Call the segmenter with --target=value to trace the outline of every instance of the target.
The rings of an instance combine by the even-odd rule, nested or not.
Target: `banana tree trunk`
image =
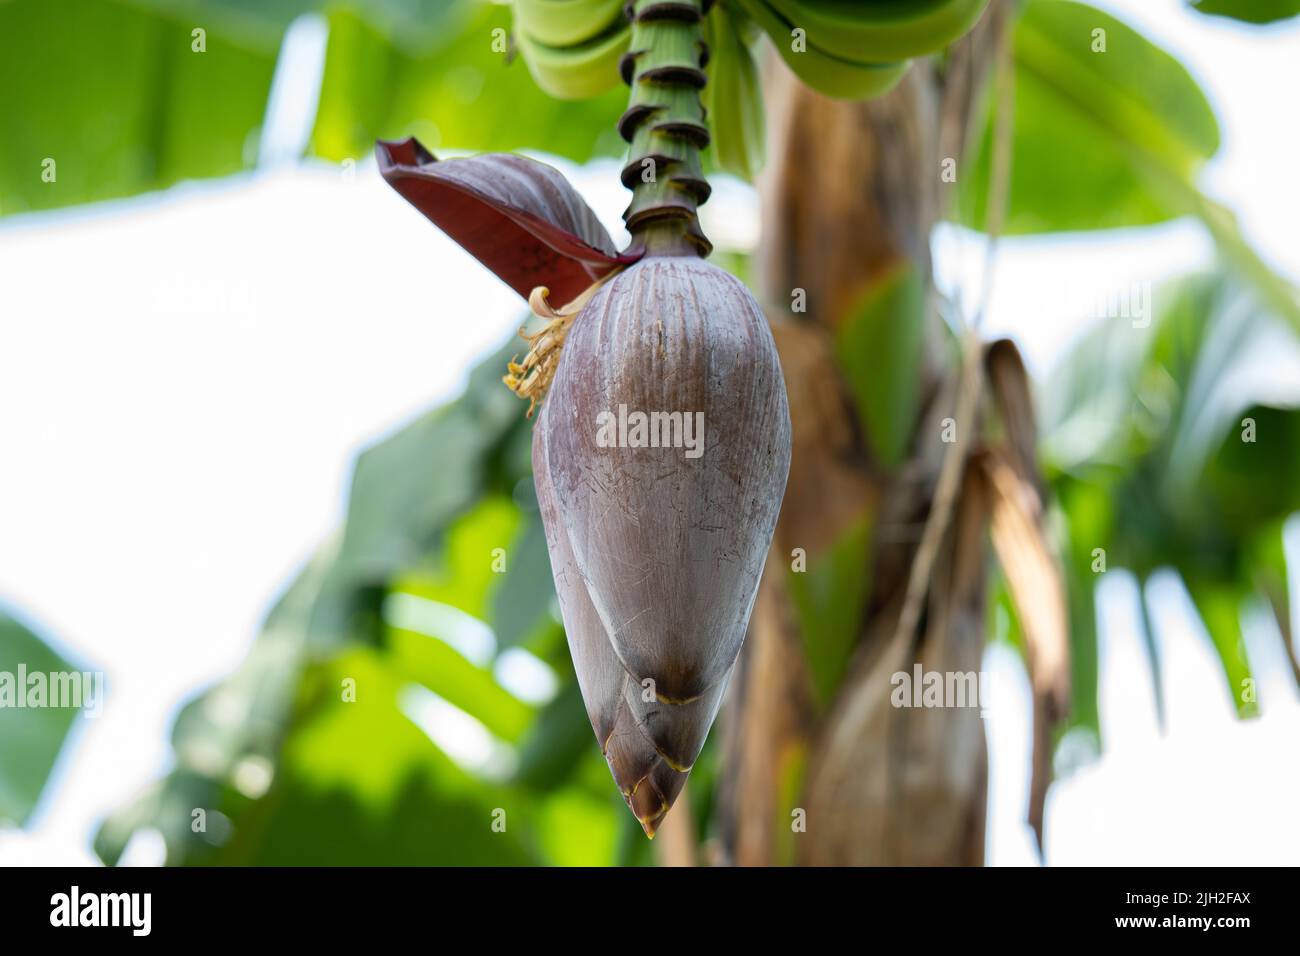
[[[901,466],[877,461],[835,354],[837,331],[879,281],[910,262],[930,284],[929,236],[956,188],[941,175],[946,158],[960,158],[1009,10],[995,1],[982,22],[943,62],[918,62],[894,92],[866,103],[831,101],[803,87],[773,56],[764,71],[769,121],[769,163],[763,183],[763,241],[756,266],[787,381],[793,429],[793,458],[783,510],[724,719],[718,843],[720,859],[737,864],[982,864],[988,765],[979,708],[902,709],[891,706],[892,675],[920,663],[925,671],[979,672],[984,640],[988,492],[974,469],[963,468],[929,567],[928,588],[902,628],[899,622],[947,446],[939,440],[942,419],[952,408],[957,377],[935,308],[929,308],[915,394],[917,422]],[[844,528],[868,527],[857,565],[869,580],[852,656],[832,695],[815,692],[804,635],[791,591],[792,562],[815,563],[843,541]]]

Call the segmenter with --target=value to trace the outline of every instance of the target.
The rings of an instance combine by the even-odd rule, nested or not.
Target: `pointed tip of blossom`
[[[381,170],[395,166],[421,166],[436,162],[436,157],[413,136],[403,140],[376,140],[375,149],[376,157]]]

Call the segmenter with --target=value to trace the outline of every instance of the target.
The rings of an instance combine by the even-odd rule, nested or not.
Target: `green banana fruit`
[[[710,66],[710,86],[724,88],[707,96],[719,107],[713,110],[714,123],[729,122],[733,129],[723,131],[717,151],[721,166],[736,171],[754,167],[753,126],[751,110],[734,117],[722,102],[739,103],[753,98],[753,61],[743,41],[751,20],[769,35],[782,58],[805,83],[830,97],[858,99],[881,95],[893,87],[906,72],[910,58],[938,51],[971,29],[990,0],[717,0],[710,15],[714,59],[729,64],[726,70],[716,63]],[[542,89],[560,98],[580,98],[598,95],[618,83],[618,61],[627,50],[631,31],[625,19],[624,0],[514,0],[516,36],[531,71]],[[729,25],[736,36],[726,33],[722,25]]]
[[[616,23],[626,29],[623,9],[625,0],[514,0],[514,21],[516,29],[529,37],[532,41],[554,47],[569,47],[581,45],[604,34]]]
[[[776,12],[767,0],[736,0],[737,5],[758,23],[771,38],[778,53],[795,74],[808,85],[828,96],[847,99],[864,99],[880,95],[892,89],[907,71],[908,61],[879,63],[852,61],[836,56],[818,45],[813,35],[805,27],[801,45],[796,48],[796,37],[793,31],[801,28],[791,24]]]
[[[552,96],[563,99],[579,99],[597,96],[619,83],[618,63],[630,44],[630,28],[624,17],[622,0],[514,0],[514,17],[516,40],[532,75],[540,87]]]
[[[856,62],[893,62],[931,53],[951,43],[970,29],[987,6],[988,0],[822,0],[761,0],[793,27],[803,27],[810,43],[836,57]]]
[[[517,39],[525,60],[535,80],[544,91],[560,99],[581,99],[597,96],[619,83],[618,63],[629,46],[630,31],[624,30],[576,47],[554,47],[534,41],[527,34],[519,33]]]

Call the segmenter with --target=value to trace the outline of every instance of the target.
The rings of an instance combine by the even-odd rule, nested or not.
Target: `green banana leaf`
[[[1274,362],[1276,353],[1266,350],[1271,335],[1287,338],[1286,324],[1229,271],[1188,276],[1154,294],[1164,305],[1149,329],[1134,329],[1130,320],[1106,321],[1086,335],[1045,382],[1043,400],[1043,451],[1068,543],[1064,552],[1074,645],[1076,722],[1091,721],[1095,704],[1085,683],[1095,671],[1093,592],[1100,575],[1119,568],[1133,572],[1141,583],[1161,568],[1174,568],[1185,584],[1221,664],[1227,688],[1240,715],[1254,714],[1253,701],[1242,698],[1242,684],[1253,676],[1241,634],[1240,614],[1254,593],[1278,607],[1278,582],[1286,577],[1278,546],[1280,523],[1300,508],[1300,490],[1293,479],[1300,465],[1300,388],[1293,389],[1291,404],[1259,375],[1259,362]],[[1263,343],[1267,354],[1249,350],[1250,343]]]
[[[471,776],[446,757],[403,712],[400,701],[404,682],[373,650],[359,648],[307,669],[300,684],[298,706],[277,760],[274,782],[264,796],[247,808],[231,838],[212,861],[222,865],[331,865],[346,860],[353,864],[418,865],[436,861],[450,865],[523,865],[540,861],[525,839],[528,802],[519,795]],[[343,701],[339,689],[344,679],[355,681],[356,701]],[[504,830],[493,830],[493,821],[504,818]]]
[[[828,707],[839,687],[860,634],[860,624],[867,607],[871,578],[871,541],[873,524],[869,517],[865,517],[843,532],[823,555],[808,557],[806,570],[787,570],[786,581],[798,619],[806,657],[819,703]]]
[[[710,12],[705,23],[706,39],[711,53],[706,68],[708,82],[702,94],[702,101],[711,124],[711,144],[705,156],[719,169],[750,181],[763,166],[765,151],[765,112],[758,66],[754,50],[758,31],[728,4],[718,2]]]
[[[310,151],[331,161],[369,156],[377,139],[398,139],[414,135],[435,152],[444,149],[483,151],[538,150],[582,162],[597,156],[620,156],[626,149],[614,126],[626,105],[626,89],[620,87],[589,101],[562,101],[546,95],[537,86],[520,57],[492,48],[493,30],[510,30],[510,8],[471,0],[451,0],[446,26],[431,43],[412,49],[350,7],[330,11],[325,73]]]
[[[1196,11],[1204,14],[1231,18],[1255,24],[1265,24],[1300,15],[1300,0],[1192,0],[1192,6]]]
[[[56,707],[48,695],[43,706],[18,706],[18,694],[25,704],[32,699],[27,694],[29,687],[19,682],[21,675],[65,674],[85,670],[71,664],[22,622],[0,609],[0,701],[0,789],[0,824],[13,823],[22,826],[28,823],[74,723],[86,704],[102,707],[103,700],[84,702],[82,707]]]
[[[0,182],[0,213],[11,214],[111,199],[162,188],[187,179],[222,176],[251,168],[257,157],[259,136],[279,47],[278,35],[229,35],[214,26],[206,35],[204,52],[193,51],[195,20],[114,0],[63,0],[55,17],[44,0],[13,0],[0,4]]]
[[[1150,225],[1187,215],[1200,219],[1225,260],[1262,295],[1270,308],[1300,331],[1300,299],[1293,285],[1274,271],[1245,240],[1231,211],[1200,192],[1195,180],[1200,169],[1219,149],[1219,131],[1213,112],[1194,79],[1178,61],[1116,18],[1075,0],[1030,0],[1014,29],[1014,104],[989,102],[987,118],[960,183],[954,219],[981,231],[990,224],[988,205],[994,117],[998,109],[1013,109],[1010,175],[1003,233],[1011,235],[1106,229]]]
[[[456,2],[449,3],[445,0],[120,0],[128,5],[169,16],[207,28],[216,27],[223,33],[257,45],[277,45],[287,27],[298,17],[348,5],[360,10],[375,27],[394,37],[413,44],[429,44],[442,32]]]
[[[553,626],[554,620],[549,609],[555,594],[545,536],[535,502],[535,493],[529,481],[520,484],[525,493],[516,494],[516,500],[523,497],[529,504],[519,505],[523,526],[510,549],[506,570],[493,594],[489,617],[492,621],[499,646],[504,649],[526,643],[537,634],[538,629]]]
[[[1113,513],[1105,474],[1096,474],[1087,482],[1063,474],[1052,484],[1056,503],[1053,523],[1061,540],[1061,556],[1068,603],[1071,677],[1071,711],[1061,733],[1071,736],[1080,750],[1086,751],[1076,759],[1085,759],[1099,753],[1103,745],[1098,697],[1099,683],[1099,655],[1096,606],[1096,592],[1102,575],[1110,569],[1109,547],[1113,530]]]
[[[874,459],[890,469],[898,466],[905,458],[912,435],[919,402],[918,389],[923,346],[927,328],[927,287],[918,267],[904,258],[873,282],[836,331],[836,355],[856,404],[858,418],[864,425]]]
[[[577,160],[623,152],[613,124],[625,105],[625,90],[586,103],[560,103],[539,91],[521,61],[490,49],[491,29],[510,26],[509,8],[478,0],[61,0],[57,17],[45,0],[12,0],[0,4],[0,143],[0,216],[84,204],[163,189],[183,181],[225,176],[254,168],[276,65],[288,25],[304,13],[326,16],[330,31],[322,92],[311,142],[312,153],[334,161],[370,156],[375,139],[417,133],[432,147],[491,151],[530,147]]]
[[[1167,221],[1191,211],[1157,179],[1168,178],[1191,186],[1198,168],[1218,151],[1219,135],[1215,116],[1195,80],[1176,59],[1115,17],[1074,0],[1029,0],[1014,29],[1014,123],[1011,147],[1011,176],[1004,232],[1011,235],[1130,227]],[[989,102],[989,116],[974,153],[959,181],[958,221],[981,230],[988,221],[988,185],[994,113],[999,104]],[[1105,52],[1094,52],[1095,30],[1104,30]]]

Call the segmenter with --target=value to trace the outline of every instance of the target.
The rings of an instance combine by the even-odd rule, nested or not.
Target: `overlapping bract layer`
[[[403,197],[525,299],[537,285],[545,285],[560,303],[573,299],[596,280],[639,257],[616,253],[612,238],[591,209],[558,170],[546,164],[515,154],[488,154],[440,162],[417,139],[376,143],[376,157],[382,177]]]
[[[607,283],[579,315],[572,328],[534,438],[535,479],[569,642],[591,722],[616,781],[637,818],[651,835],[676,797],[708,734],[742,644],[783,496],[790,458],[790,422],[784,384],[770,331],[758,306],[742,284],[723,270],[693,258],[645,258]],[[695,458],[682,446],[614,445],[602,439],[600,425],[626,413],[702,415],[703,431]]]

